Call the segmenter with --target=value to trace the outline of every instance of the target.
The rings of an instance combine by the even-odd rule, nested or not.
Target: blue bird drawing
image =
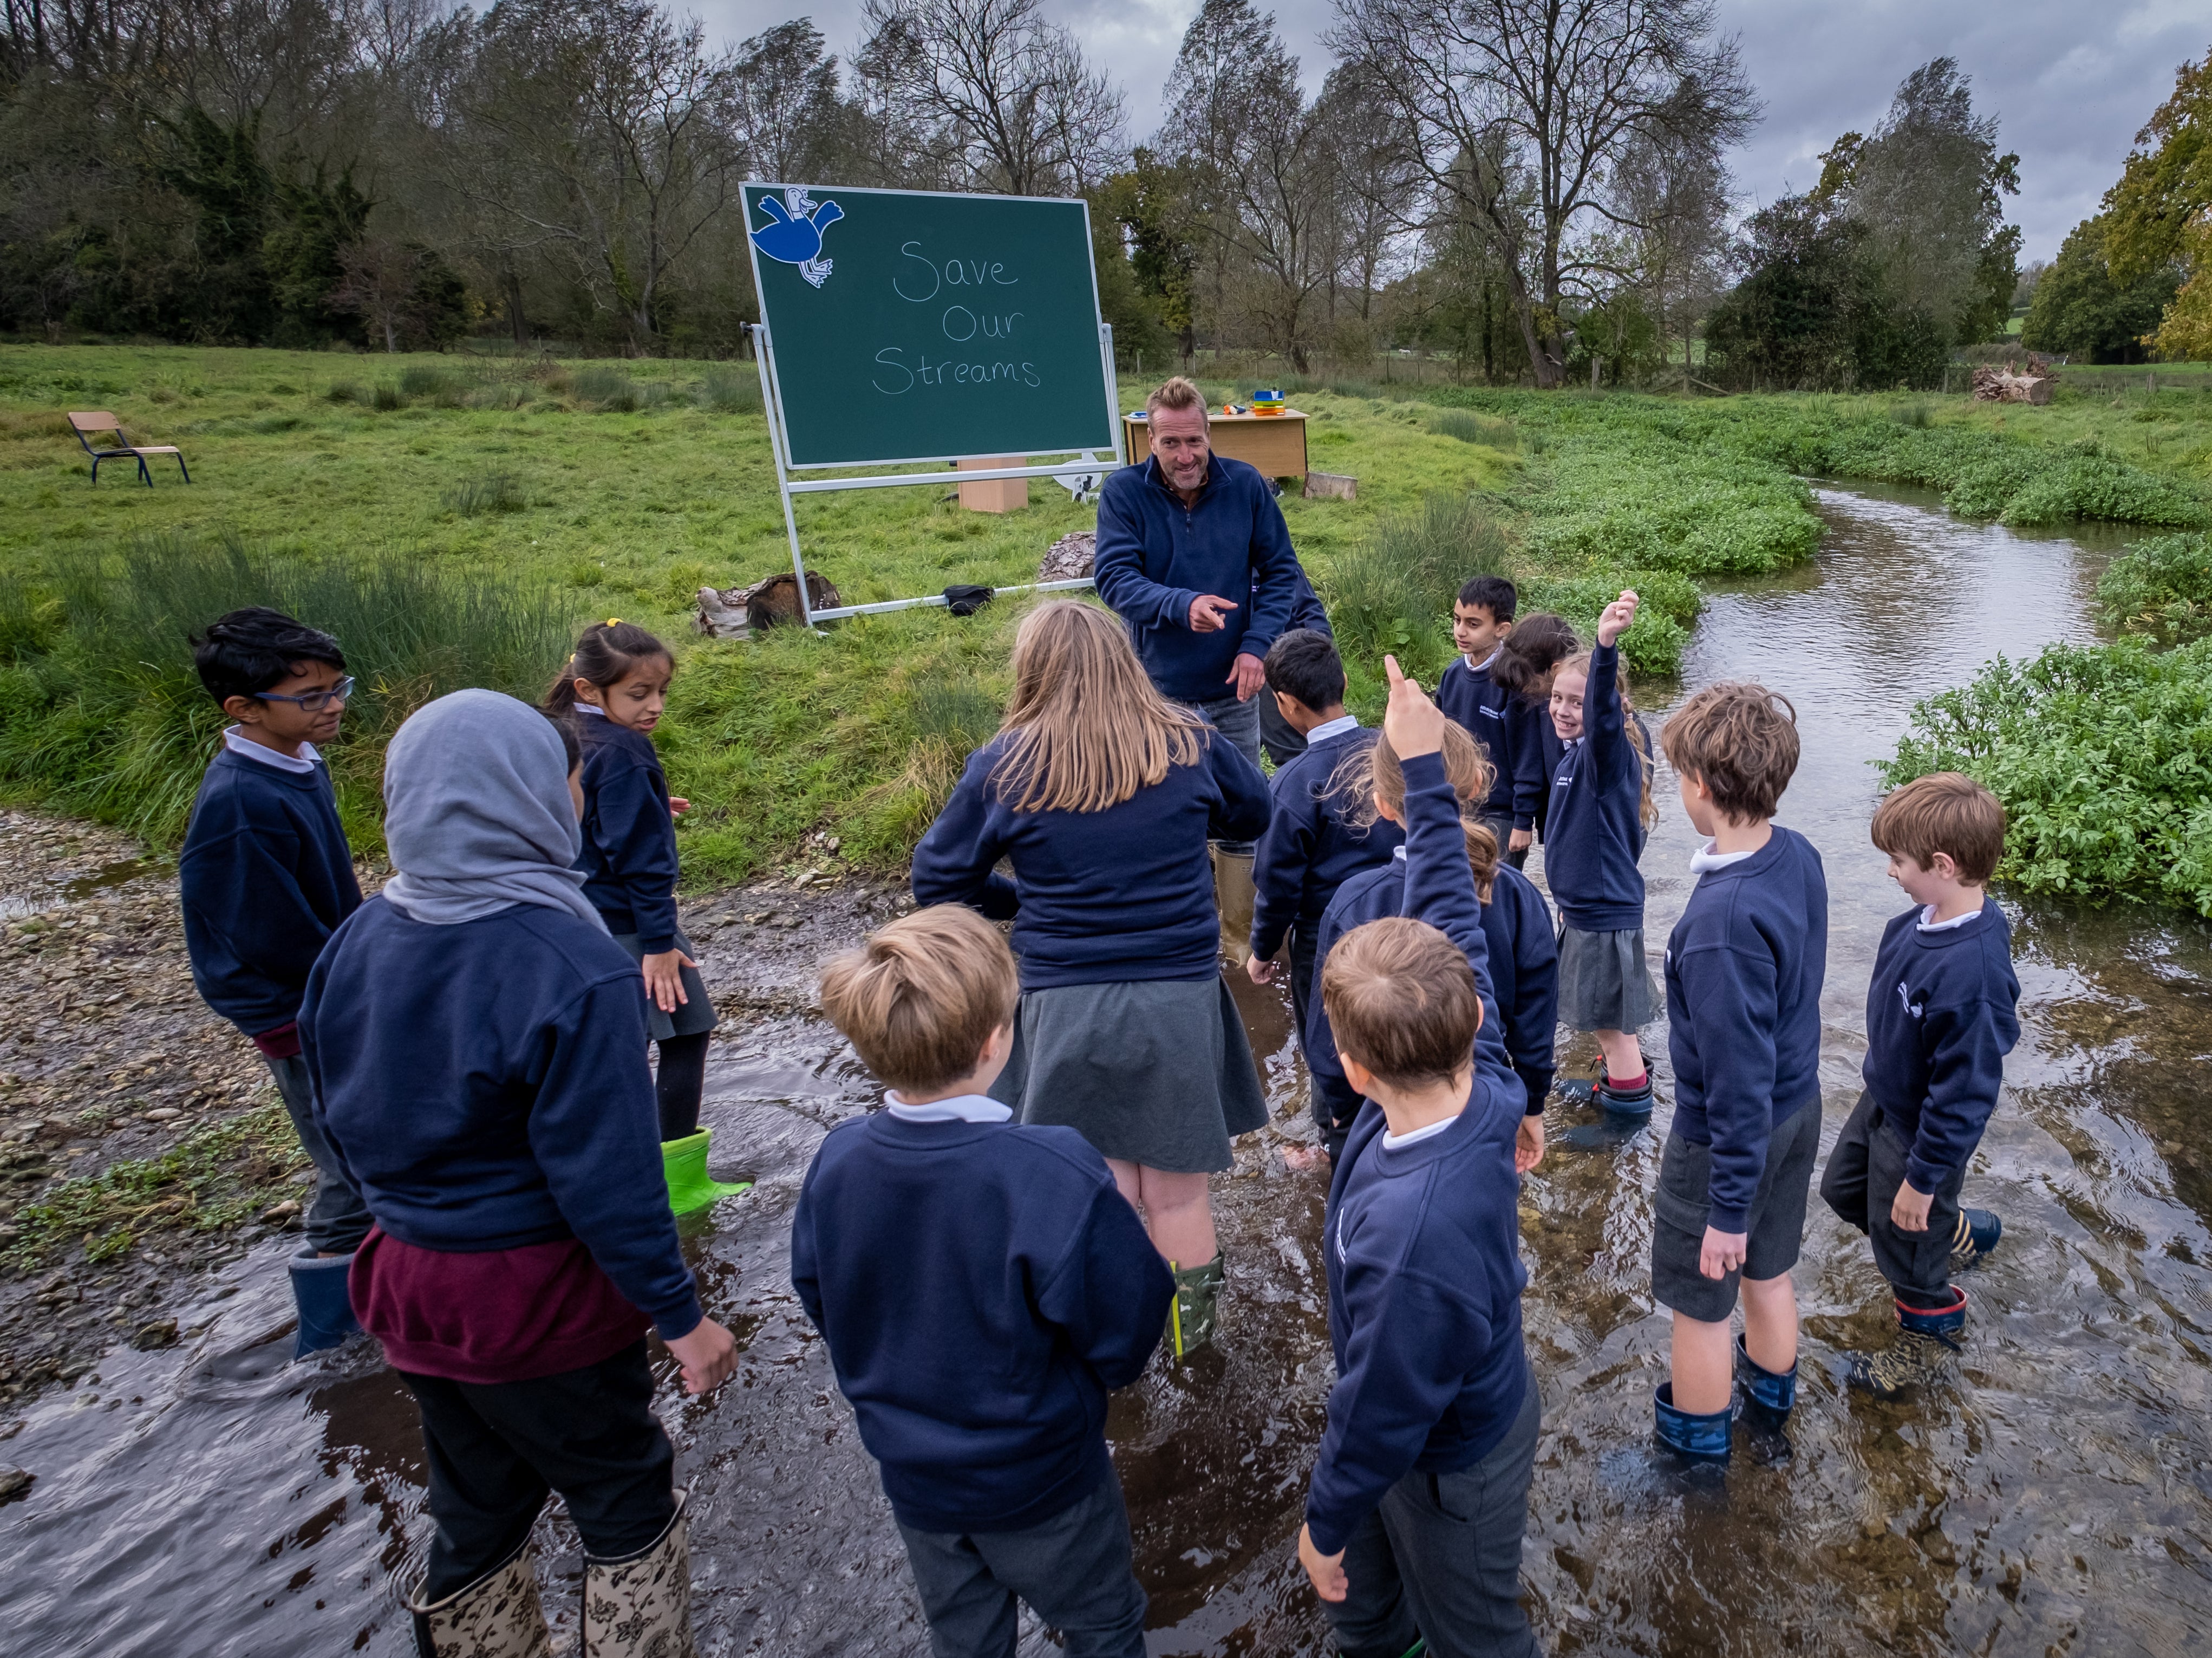
[[[770,195],[761,198],[758,205],[772,222],[767,227],[748,229],[757,251],[773,260],[794,265],[805,280],[818,290],[831,274],[833,261],[820,256],[824,231],[846,216],[835,199],[814,204],[805,188],[787,187],[781,201]]]

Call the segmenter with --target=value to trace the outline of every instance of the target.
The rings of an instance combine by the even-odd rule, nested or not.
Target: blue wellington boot
[[[361,1329],[350,1305],[348,1278],[354,1254],[320,1259],[312,1248],[294,1255],[289,1264],[290,1282],[298,1314],[295,1359],[303,1358],[310,1353],[338,1346]]]
[[[1954,1271],[1969,1267],[1993,1251],[2002,1234],[2002,1220],[1991,1211],[1961,1207],[1953,1243],[1952,1266]]]
[[[1643,1083],[1632,1091],[1616,1088],[1608,1076],[1577,1079],[1559,1084],[1556,1090],[1562,1100],[1577,1106],[1595,1106],[1614,1116],[1639,1119],[1650,1117],[1654,1106],[1654,1094],[1648,1070]]]
[[[1968,1300],[1966,1291],[1954,1288],[1957,1301],[1950,1307],[1933,1311],[1915,1308],[1897,1301],[1900,1329],[1895,1343],[1880,1353],[1854,1356],[1847,1375],[1848,1384],[1886,1400],[1897,1398],[1917,1387],[1949,1379],[1952,1360],[1962,1349],[1961,1338]]]
[[[1778,1425],[1794,1408],[1798,1368],[1795,1362],[1786,1373],[1777,1373],[1765,1369],[1749,1357],[1744,1338],[1740,1334],[1735,1338],[1735,1349],[1737,1378],[1743,1387],[1747,1415],[1755,1410],[1774,1425]]]
[[[1660,1447],[1694,1464],[1727,1464],[1731,1454],[1731,1412],[1727,1410],[1708,1414],[1692,1414],[1678,1410],[1673,1404],[1672,1381],[1660,1385],[1655,1396],[1656,1437]]]

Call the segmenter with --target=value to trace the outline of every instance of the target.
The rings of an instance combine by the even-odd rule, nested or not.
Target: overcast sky
[[[1738,188],[1753,206],[1816,181],[1819,153],[1844,130],[1871,130],[1909,70],[1938,54],[1955,57],[1972,81],[1977,110],[1999,116],[2002,147],[2020,152],[2022,192],[2007,208],[2026,235],[2023,259],[2048,259],[2116,178],[2136,132],[2171,90],[2177,65],[2212,48],[2212,0],[1718,0],[1724,30],[1739,35],[1745,64],[1765,103],[1765,119],[1732,162]],[[1045,0],[1048,13],[1076,31],[1090,56],[1119,82],[1128,99],[1132,137],[1141,140],[1158,125],[1160,89],[1197,0]],[[711,27],[741,38],[807,9],[841,56],[854,50],[860,0],[695,0]],[[1331,0],[1277,0],[1278,22],[1315,91],[1330,64],[1320,39],[1334,15]]]

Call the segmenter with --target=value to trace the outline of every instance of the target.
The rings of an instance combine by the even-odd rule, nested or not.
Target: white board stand
[[[1093,451],[1075,452],[1070,460],[1047,465],[829,479],[797,479],[782,422],[776,366],[769,327],[765,321],[748,326],[754,342],[772,451],[803,620],[811,630],[818,622],[948,603],[941,594],[816,610],[810,604],[802,548],[793,501],[795,495],[866,489],[944,485],[1018,478],[1062,478],[1096,474],[1109,468]],[[1106,397],[1106,413],[1113,439],[1113,467],[1127,464],[1118,408],[1111,326],[1101,322],[1098,332]],[[1095,585],[1090,577],[995,588],[995,595],[1087,588]]]

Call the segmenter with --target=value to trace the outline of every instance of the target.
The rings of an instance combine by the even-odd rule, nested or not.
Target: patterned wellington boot
[[[1729,1460],[1731,1412],[1728,1410],[1709,1414],[1692,1414],[1678,1410],[1673,1404],[1672,1383],[1661,1384],[1655,1396],[1656,1438],[1659,1447],[1693,1464],[1724,1465]]]
[[[2002,1220],[1991,1211],[1961,1207],[1953,1242],[1952,1267],[1954,1271],[1973,1265],[1993,1251],[2002,1234]]]
[[[1880,1353],[1854,1356],[1848,1374],[1848,1384],[1882,1399],[1893,1399],[1921,1386],[1947,1381],[1954,1373],[1952,1361],[1960,1351],[1968,1298],[1964,1289],[1955,1289],[1955,1304],[1935,1312],[1911,1308],[1900,1301],[1897,1304],[1900,1329],[1895,1343]]]
[[[526,1539],[507,1560],[471,1584],[432,1605],[410,1597],[407,1609],[412,1614],[418,1658],[552,1658],[551,1636],[541,1606],[534,1570],[534,1557]]]
[[[1218,1252],[1211,1262],[1197,1268],[1183,1269],[1170,1262],[1176,1291],[1170,1309],[1168,1331],[1170,1356],[1179,1362],[1191,1352],[1212,1342],[1217,1327],[1218,1299],[1224,1281],[1224,1259]]]
[[[687,1493],[677,1492],[677,1512],[659,1538],[640,1552],[614,1561],[586,1557],[581,1658],[697,1658],[690,1624],[686,1505]]]
[[[1235,961],[1241,963],[1248,951],[1256,899],[1253,852],[1231,853],[1217,846],[1213,849],[1216,898],[1224,951]]]

